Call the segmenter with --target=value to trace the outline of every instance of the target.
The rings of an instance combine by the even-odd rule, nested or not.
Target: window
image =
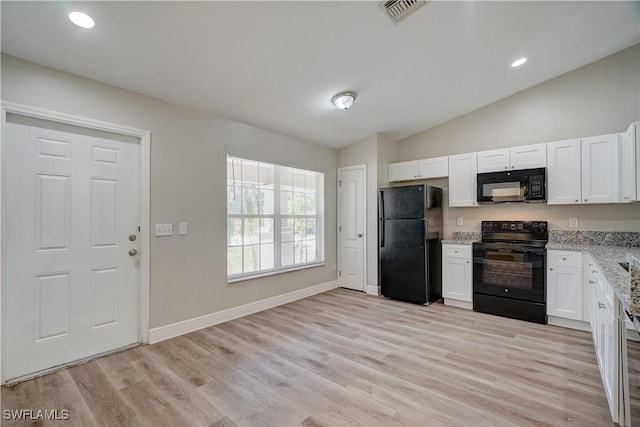
[[[324,174],[321,173],[227,156],[227,273],[229,279],[236,279],[308,266],[324,262],[323,236],[323,218]]]

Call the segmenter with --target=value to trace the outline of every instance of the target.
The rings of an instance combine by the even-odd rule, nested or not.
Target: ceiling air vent
[[[424,0],[388,0],[380,3],[380,6],[384,9],[386,13],[394,23],[397,23],[411,14],[427,2]]]

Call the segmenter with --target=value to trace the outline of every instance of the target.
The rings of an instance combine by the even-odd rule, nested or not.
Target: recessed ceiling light
[[[523,57],[518,59],[511,64],[512,67],[518,67],[522,65],[526,62],[527,62],[527,58],[525,57]]]
[[[354,104],[356,97],[356,93],[349,91],[341,92],[337,94],[332,98],[332,102],[337,108],[345,110],[349,109]]]
[[[71,11],[68,15],[69,20],[76,25],[82,28],[88,29],[94,27],[95,23],[92,17],[85,13],[80,11]]]

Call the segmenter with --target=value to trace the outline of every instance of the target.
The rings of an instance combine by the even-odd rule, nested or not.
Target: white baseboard
[[[585,331],[589,331],[591,330],[589,322],[577,320],[563,318],[554,316],[548,316],[548,324],[551,325],[563,327],[573,329]]]
[[[328,291],[337,287],[337,281],[331,281],[265,299],[240,306],[205,315],[171,324],[151,329],[149,335],[149,343],[152,344],[208,327],[255,313]]]
[[[462,301],[454,299],[446,298],[444,298],[444,304],[447,305],[465,309],[472,310],[473,308],[473,303],[471,302]]]
[[[378,286],[366,285],[365,292],[366,294],[379,296],[380,294],[379,288]]]

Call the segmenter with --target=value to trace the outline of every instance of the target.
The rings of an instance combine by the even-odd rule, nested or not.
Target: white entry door
[[[338,280],[341,287],[364,291],[365,283],[365,240],[364,235],[366,224],[365,166],[356,166],[358,167],[340,168],[338,174],[339,185],[338,189],[339,205],[338,226],[339,252],[339,276]]]
[[[138,256],[129,250],[138,250],[139,181],[138,176],[139,144],[130,143],[22,124],[18,121],[7,123],[4,155],[3,202],[5,219],[4,238],[2,302],[2,342],[4,378],[9,380],[138,342]]]

